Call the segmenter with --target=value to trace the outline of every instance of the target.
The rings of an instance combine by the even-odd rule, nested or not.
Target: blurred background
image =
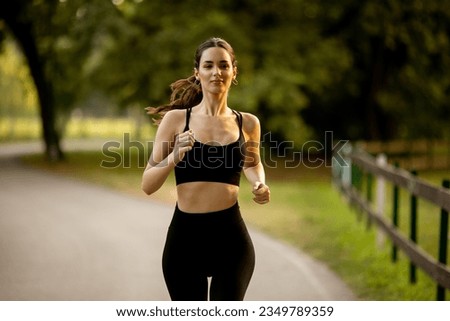
[[[101,134],[109,135],[119,125],[105,122],[105,119],[122,119],[122,126],[133,126],[128,129],[139,139],[151,119],[144,114],[144,107],[166,102],[170,93],[169,86],[174,80],[189,76],[193,70],[193,54],[199,43],[212,36],[222,37],[231,43],[237,55],[239,71],[239,86],[231,88],[230,107],[254,113],[260,117],[264,132],[271,132],[276,140],[294,140],[296,147],[311,139],[322,140],[326,131],[333,131],[335,139],[368,140],[416,139],[448,139],[450,135],[450,88],[449,59],[450,2],[437,0],[342,1],[338,2],[326,0],[242,1],[193,0],[181,1],[107,0],[19,0],[2,2],[0,9],[0,137],[1,141],[44,137],[50,157],[58,158],[61,151],[58,141],[63,137],[89,135],[92,126]]]
[[[284,0],[280,1],[226,0],[16,0],[0,2],[0,139],[1,147],[26,141],[43,142],[46,158],[32,156],[22,159],[25,163],[106,185],[141,197],[140,181],[155,130],[144,108],[168,102],[171,82],[192,75],[195,48],[202,42],[212,36],[225,38],[234,48],[238,62],[238,86],[231,87],[229,107],[257,115],[261,121],[263,134],[270,133],[270,143],[277,143],[268,157],[282,158],[312,142],[318,142],[329,148],[334,144],[325,141],[331,131],[333,140],[356,141],[372,154],[386,153],[390,162],[397,158],[402,169],[420,169],[419,176],[438,186],[449,175],[450,158],[450,0],[341,0]],[[404,276],[408,273],[409,261],[405,259],[397,265],[389,263],[390,249],[375,246],[376,233],[367,229],[357,220],[330,183],[330,168],[279,166],[266,168],[274,199],[267,207],[255,209],[245,182],[240,202],[249,222],[265,232],[283,239],[325,262],[349,284],[359,298],[374,300],[434,300],[436,283],[423,273],[416,285],[409,285]],[[124,143],[119,166],[107,169],[101,165],[105,158],[99,148],[91,153],[68,151],[63,140],[119,139]],[[420,217],[419,241],[427,252],[436,257],[440,208],[420,201]],[[408,233],[408,192],[402,189],[400,231]],[[167,202],[174,202],[173,176],[170,187],[164,185],[154,198]],[[364,185],[370,195],[376,180],[368,177]]]

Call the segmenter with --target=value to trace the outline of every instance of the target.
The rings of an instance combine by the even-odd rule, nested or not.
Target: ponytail
[[[150,107],[144,108],[147,110],[147,114],[154,115],[158,115],[157,119],[154,118],[153,121],[155,124],[159,124],[166,113],[171,110],[178,109],[187,109],[193,107],[197,105],[201,102],[203,96],[200,84],[193,74],[192,76],[186,79],[180,79],[174,82],[170,86],[172,92],[169,103],[167,104],[156,107]]]

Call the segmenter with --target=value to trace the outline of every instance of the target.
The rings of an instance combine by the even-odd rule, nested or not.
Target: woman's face
[[[203,92],[209,92],[214,94],[218,94],[227,92],[233,79],[236,75],[236,67],[233,67],[230,55],[226,50],[220,47],[213,47],[205,50],[201,57],[198,69],[195,69],[195,76],[200,80]]]

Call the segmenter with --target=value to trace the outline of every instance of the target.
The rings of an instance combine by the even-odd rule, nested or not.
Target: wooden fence
[[[360,148],[354,148],[348,143],[341,151],[344,155],[334,155],[333,160],[333,179],[334,183],[346,197],[352,205],[357,206],[362,212],[367,214],[370,223],[374,222],[379,228],[393,243],[392,257],[395,262],[397,258],[397,249],[402,250],[410,259],[410,283],[416,283],[416,267],[420,268],[432,278],[437,284],[436,300],[445,300],[445,289],[450,289],[450,269],[447,265],[449,215],[450,207],[450,193],[448,180],[443,180],[443,187],[435,186],[424,181],[407,171],[387,163],[384,155],[375,158]],[[438,253],[438,259],[436,259],[422,249],[417,243],[417,198],[425,199],[441,209],[440,218]],[[398,227],[399,204],[398,200],[399,188],[407,190],[410,195],[410,232],[408,238]],[[376,210],[372,204],[373,193],[371,185],[373,177],[378,181],[377,187],[383,187],[386,180],[394,185],[392,199],[392,213],[391,222],[388,221],[384,208],[386,191],[382,188],[376,191]],[[367,187],[365,193],[362,192],[360,175],[367,175]]]
[[[397,163],[401,168],[411,170],[450,169],[450,139],[444,140],[422,139],[411,140],[399,139],[401,140],[381,141],[364,141],[358,142],[358,146],[372,155],[376,155],[382,153],[387,156],[391,164]]]

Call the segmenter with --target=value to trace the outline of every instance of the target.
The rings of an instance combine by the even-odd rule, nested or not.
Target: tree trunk
[[[55,127],[55,114],[53,90],[50,82],[47,78],[44,71],[44,62],[42,57],[40,57],[35,39],[33,36],[32,26],[32,22],[25,18],[23,13],[26,8],[26,4],[22,1],[4,3],[1,7],[2,11],[0,18],[3,18],[11,31],[20,45],[28,63],[33,80],[35,84],[38,96],[40,108],[40,112],[42,124],[42,133],[46,148],[46,156],[49,161],[58,161],[63,159],[63,154],[60,145],[60,139]]]

